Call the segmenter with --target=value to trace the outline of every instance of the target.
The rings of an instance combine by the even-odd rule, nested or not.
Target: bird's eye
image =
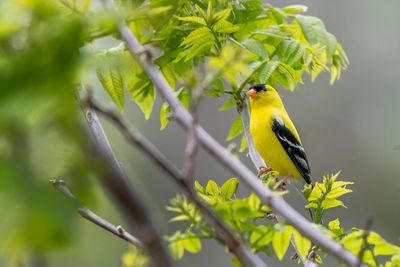
[[[264,84],[255,84],[257,85],[253,85],[250,89],[254,89],[255,90],[258,92],[265,91],[266,93],[267,89]]]

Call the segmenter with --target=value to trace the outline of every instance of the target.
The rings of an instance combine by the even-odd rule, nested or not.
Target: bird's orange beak
[[[248,91],[247,94],[250,98],[254,98],[252,99],[258,98],[258,92],[254,89],[252,89]]]

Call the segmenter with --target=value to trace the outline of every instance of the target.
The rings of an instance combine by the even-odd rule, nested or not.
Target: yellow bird
[[[264,160],[273,170],[278,171],[281,176],[286,176],[282,182],[290,177],[299,178],[303,178],[307,184],[311,184],[311,174],[306,154],[300,140],[299,135],[285,109],[279,95],[275,89],[269,85],[259,84],[251,86],[247,94],[250,98],[251,113],[250,122],[250,131],[254,141],[256,149]],[[260,174],[269,169],[264,168],[260,168]]]

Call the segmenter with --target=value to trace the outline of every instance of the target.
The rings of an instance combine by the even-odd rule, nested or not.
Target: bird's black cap
[[[267,91],[267,89],[265,85],[266,84],[256,84],[252,86],[248,89],[250,90],[253,89],[257,91],[257,92],[266,91]]]

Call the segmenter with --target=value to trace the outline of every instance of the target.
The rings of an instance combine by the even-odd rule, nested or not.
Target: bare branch
[[[258,195],[262,201],[273,209],[305,236],[348,265],[354,267],[358,265],[358,258],[353,254],[338,243],[323,234],[299,213],[284,201],[282,197],[276,195],[262,184],[250,170],[242,163],[226,152],[224,148],[210,135],[201,127],[197,124],[195,131],[198,139],[203,148],[239,177],[244,184]],[[156,87],[158,91],[169,104],[171,108],[174,112],[174,116],[179,124],[186,129],[190,128],[191,116],[172,92],[171,88],[165,79],[150,59],[142,55],[143,47],[138,41],[121,17],[119,18],[118,25],[118,29],[121,36],[132,55],[138,62]],[[103,4],[108,10],[115,11],[112,0],[102,0]]]
[[[244,131],[246,139],[248,146],[250,158],[253,163],[254,164],[256,169],[259,170],[259,168],[263,166],[268,167],[256,149],[255,146],[253,139],[251,135],[249,127],[250,127],[250,112],[248,106],[247,100],[242,103],[242,105],[241,110],[239,112],[241,116]]]
[[[128,127],[116,113],[110,110],[105,110],[98,106],[89,99],[87,103],[90,107],[111,120],[120,130],[124,135],[127,141],[141,149],[145,153],[166,172],[185,194],[189,200],[195,203],[203,215],[203,217],[208,224],[215,229],[218,239],[225,244],[234,255],[241,261],[244,266],[267,266],[257,255],[253,254],[251,250],[237,237],[235,235],[215,213],[211,211],[207,204],[202,201],[193,190],[188,181],[180,170],[171,163],[166,156],[161,153],[153,144],[140,134],[140,132],[133,127]]]
[[[197,151],[198,146],[197,141],[196,135],[195,134],[196,120],[194,116],[193,117],[192,122],[189,127],[187,133],[187,142],[185,150],[185,162],[183,171],[183,175],[189,182],[194,176],[195,162],[195,158]]]
[[[169,267],[174,266],[171,260],[158,231],[146,209],[134,192],[113,152],[95,111],[93,109],[82,107],[91,132],[93,136],[93,143],[94,153],[93,157],[98,159],[106,170],[100,180],[103,188],[111,197],[115,201],[131,232],[135,233],[137,237],[141,242],[145,251],[150,257],[152,262],[152,266],[158,266]]]
[[[67,186],[63,180],[56,180],[54,179],[49,181],[56,189],[69,199],[73,201],[77,207],[78,213],[84,218],[106,230],[111,233],[125,240],[134,245],[141,245],[141,242],[136,238],[126,231],[120,226],[116,226],[102,218],[93,212],[80,202],[72,193]]]

